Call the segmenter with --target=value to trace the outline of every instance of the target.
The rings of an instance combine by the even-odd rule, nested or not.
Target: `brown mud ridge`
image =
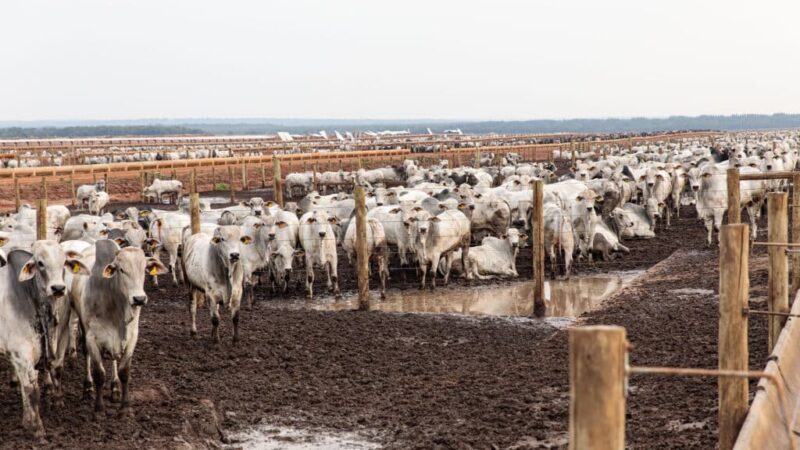
[[[47,443],[34,442],[20,428],[21,407],[18,393],[9,386],[9,365],[0,360],[0,444],[1,448],[211,448],[223,445],[234,433],[260,426],[289,426],[300,429],[355,432],[387,448],[528,448],[565,446],[568,428],[568,357],[567,332],[537,320],[443,315],[273,309],[269,306],[270,296],[259,286],[254,310],[243,310],[241,343],[232,347],[230,321],[223,310],[222,344],[211,346],[208,312],[198,311],[199,339],[189,338],[188,294],[163,276],[160,290],[148,285],[150,300],[142,314],[139,344],[135,354],[132,375],[132,416],[121,415],[109,404],[107,417],[93,422],[91,402],[82,400],[83,361],[74,361],[65,373],[66,408],[56,408],[43,415]],[[603,308],[581,315],[581,323],[625,326],[633,346],[630,364],[687,367],[716,367],[718,251],[706,249],[703,225],[688,216],[695,212],[687,207],[682,218],[651,241],[628,241],[632,252],[615,261],[581,265],[579,273],[654,268],[607,300]],[[628,404],[627,439],[631,448],[714,448],[716,441],[716,380],[638,376],[632,378]],[[751,368],[762,369],[766,356],[766,320],[753,318],[750,326]],[[752,296],[764,295],[766,270],[756,257],[751,263]],[[344,290],[355,289],[351,270],[344,266],[343,285]],[[404,288],[416,288],[416,279],[410,274]],[[398,287],[401,274],[392,273],[391,287]],[[518,267],[521,274],[530,273],[530,258],[526,265]],[[291,296],[302,297],[303,292],[293,286]]]

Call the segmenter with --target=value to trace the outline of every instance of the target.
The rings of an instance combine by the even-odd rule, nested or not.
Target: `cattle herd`
[[[327,288],[338,298],[340,254],[354,262],[356,255],[355,199],[342,188],[355,185],[366,190],[366,248],[383,295],[387,287],[390,266],[416,272],[421,289],[434,288],[440,276],[446,284],[451,276],[475,279],[518,276],[516,262],[520,248],[530,245],[533,207],[532,182],[544,181],[544,245],[553,277],[571,275],[577,265],[627,252],[625,240],[651,238],[679,215],[681,208],[694,208],[707,229],[709,246],[727,208],[726,168],[737,167],[743,173],[795,170],[799,156],[794,133],[720,134],[712,140],[680,140],[628,147],[607,147],[601,156],[595,153],[578,155],[574,168],[564,169],[572,155],[557,154],[559,164],[524,161],[518,154],[484,155],[468,167],[451,167],[446,159],[423,168],[411,158],[396,166],[350,172],[290,173],[285,178],[286,195],[296,200],[282,206],[257,196],[237,205],[216,209],[201,200],[200,232],[192,235],[190,214],[181,183],[174,180],[155,180],[142,194],[157,204],[111,210],[103,182],[77,188],[78,214],[62,206],[48,206],[46,218],[47,240],[36,240],[36,211],[26,205],[0,221],[0,353],[10,361],[23,404],[22,425],[36,434],[44,433],[39,413],[39,377],[52,402],[63,402],[62,376],[65,358],[75,356],[77,347],[85,348],[85,395],[94,395],[96,411],[103,411],[103,389],[108,377],[113,400],[128,408],[131,359],[137,343],[139,319],[148,300],[144,287],[146,279],[157,285],[159,275],[169,274],[173,283],[186,285],[190,307],[192,336],[196,336],[196,307],[208,304],[212,325],[212,342],[219,342],[220,305],[228,310],[233,326],[233,343],[239,339],[239,317],[244,296],[252,304],[257,284],[281,297],[293,282],[304,284],[308,300],[314,297],[316,276],[323,274]],[[788,188],[780,181],[743,181],[740,207],[748,211],[754,236],[766,193]],[[106,376],[103,359],[112,360],[111,376]],[[178,209],[160,209],[165,201],[176,203]]]

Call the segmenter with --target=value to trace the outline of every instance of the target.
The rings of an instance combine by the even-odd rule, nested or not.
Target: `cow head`
[[[214,232],[211,243],[220,259],[222,260],[226,268],[228,268],[240,261],[240,245],[248,245],[253,241],[252,237],[246,235],[242,235],[241,228],[234,225],[219,226]]]
[[[251,213],[255,216],[262,216],[264,209],[264,202],[263,198],[259,197],[253,197],[246,205],[251,209]]]
[[[34,279],[40,297],[62,297],[66,292],[66,286],[64,280],[64,269],[69,270],[76,274],[86,275],[90,273],[85,265],[78,259],[78,254],[73,252],[67,255],[57,242],[48,240],[34,242],[31,253],[24,252],[30,256],[20,269],[18,280],[22,282]]]
[[[295,257],[299,257],[304,254],[302,250],[298,250],[288,243],[279,243],[276,248],[272,251],[270,260],[275,278],[279,280],[290,275],[293,269],[293,264]]]
[[[523,233],[520,233],[518,229],[514,228],[509,228],[504,238],[509,244],[513,248],[511,249],[516,249],[520,247],[521,242],[527,239],[527,235]]]
[[[300,226],[308,226],[311,230],[311,237],[323,240],[336,238],[333,228],[335,226],[339,223],[337,217],[330,215],[324,210],[314,210],[306,219],[304,225],[302,222]]]
[[[104,267],[102,273],[102,278],[114,280],[115,291],[123,294],[129,306],[134,307],[144,306],[149,299],[144,291],[144,284],[145,274],[155,276],[168,273],[168,269],[159,261],[152,257],[146,257],[144,253],[140,248],[132,247],[126,247],[117,251],[113,261]]]

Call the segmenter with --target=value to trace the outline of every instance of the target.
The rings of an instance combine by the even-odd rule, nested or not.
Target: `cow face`
[[[297,250],[287,243],[280,243],[275,250],[272,251],[271,256],[271,263],[276,277],[285,276],[289,275],[293,269],[293,264],[295,257],[300,256],[303,254],[302,250]]]
[[[264,209],[264,200],[259,197],[254,197],[246,204],[250,208],[253,215],[258,217],[263,215]]]
[[[214,232],[211,243],[217,253],[227,268],[238,262],[240,258],[240,244],[248,245],[253,241],[251,236],[242,235],[240,227],[231,225],[219,226]]]
[[[440,220],[437,216],[434,216],[427,211],[423,210],[418,212],[411,220],[412,224],[411,231],[412,229],[412,235],[424,240],[431,232],[433,228]]]
[[[313,238],[317,238],[321,240],[331,239],[335,239],[333,227],[338,224],[338,220],[335,216],[331,216],[326,212],[322,210],[314,210],[306,220],[305,222],[300,225],[309,227],[311,231],[310,234]]]
[[[22,266],[18,278],[21,283],[35,278],[39,296],[52,298],[63,296],[66,292],[66,288],[63,275],[66,268],[76,274],[88,275],[89,271],[83,263],[77,259],[78,254],[72,253],[68,256],[55,241],[45,240],[35,242],[32,247],[31,258]]]
[[[123,293],[130,307],[141,307],[147,303],[148,298],[144,291],[144,284],[145,274],[155,276],[168,273],[168,269],[157,259],[150,257],[146,257],[140,248],[127,247],[118,251],[113,261],[103,269],[102,276],[107,279],[113,279],[117,291]]]
[[[527,235],[523,233],[520,233],[518,229],[514,228],[509,228],[505,237],[506,241],[511,245],[512,249],[516,249],[520,247],[521,241],[527,240]]]

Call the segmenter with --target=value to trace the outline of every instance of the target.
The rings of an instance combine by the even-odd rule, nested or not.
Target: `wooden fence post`
[[[233,166],[228,166],[229,184],[230,203],[235,203],[236,201],[235,196],[234,177],[234,173]]]
[[[800,244],[800,173],[796,172],[793,176],[792,182],[793,184],[793,189],[791,210],[792,218],[792,228],[791,243]],[[792,286],[790,296],[793,299],[800,288],[800,253],[794,253],[792,256]]]
[[[748,306],[749,286],[748,266],[749,262],[749,226],[745,224],[730,224],[722,226],[720,233],[720,270],[719,303],[720,310],[718,351],[719,370],[748,371],[748,337],[747,321],[743,310]],[[747,379],[735,377],[718,377],[719,450],[729,450],[733,448],[738,433],[747,413],[749,388]]]
[[[476,168],[480,168],[481,166],[481,160],[480,162],[481,157],[481,153],[480,149],[476,149],[474,153],[474,167]]]
[[[262,189],[266,188],[266,171],[265,164],[261,162],[260,166],[261,178],[261,185]]]
[[[76,195],[76,191],[74,179],[74,168],[70,173],[70,192],[71,204],[73,208],[76,207],[77,201]]]
[[[191,230],[192,234],[196,234],[200,233],[201,229],[200,208],[200,198],[198,192],[192,192],[190,195],[190,208],[191,226]]]
[[[533,315],[536,317],[543,317],[545,313],[546,308],[544,300],[544,237],[543,194],[544,184],[542,180],[537,180],[533,185],[532,206],[531,236],[530,239],[532,249],[534,290],[533,295]]]
[[[21,204],[20,188],[19,183],[19,179],[14,177],[15,204],[15,211],[19,211]]]
[[[319,189],[318,182],[318,164],[314,163],[313,167],[312,176],[312,190],[316,192],[319,192],[318,187]]]
[[[768,246],[769,260],[768,285],[768,311],[773,312],[789,313],[788,278],[788,257],[785,252],[785,247]],[[768,193],[768,241],[772,243],[788,243],[788,193]],[[768,316],[768,352],[771,353],[786,322],[786,317],[776,316]]]
[[[737,224],[741,222],[740,195],[740,177],[738,168],[729,168],[727,171],[728,208],[728,224]]]
[[[608,450],[622,450],[625,446],[625,367],[627,349],[626,332],[624,328],[615,326],[588,326],[569,329],[570,375],[570,403],[569,448],[573,450],[589,449]]]
[[[279,157],[275,156],[273,159],[273,181],[274,197],[276,202],[282,207],[284,206],[283,192],[282,187],[281,163]]]
[[[248,190],[248,186],[247,173],[246,164],[242,163],[241,167],[242,177],[242,191],[244,191]]]
[[[577,155],[576,156],[577,151],[576,147],[574,143],[575,142],[571,142],[570,148],[571,154],[571,166],[573,171],[576,169]]]
[[[367,231],[365,197],[365,189],[361,186],[356,186],[354,190],[356,221],[356,245],[357,267],[358,293],[359,310],[365,311],[369,311],[369,258],[367,246]]]
[[[144,201],[144,190],[146,186],[146,181],[147,175],[146,177],[146,172],[142,171],[140,174],[140,188],[139,193],[141,197],[142,201]]]
[[[46,178],[42,176],[40,196],[38,202],[36,216],[36,240],[43,240],[47,239],[47,189]]]
[[[105,192],[110,195],[109,175],[110,169],[108,169],[106,173],[103,175],[105,184]]]

